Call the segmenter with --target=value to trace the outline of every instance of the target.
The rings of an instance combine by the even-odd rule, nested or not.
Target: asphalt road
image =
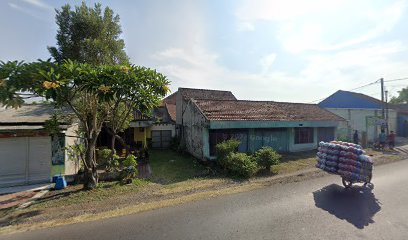
[[[243,193],[225,196],[209,200],[194,202],[172,207],[100,221],[84,223],[9,235],[0,235],[0,239],[96,239],[100,240],[107,239],[212,239],[363,239],[408,239],[408,160],[375,167],[373,175],[374,191],[361,187],[355,187],[351,189],[344,189],[341,185],[340,177],[333,175],[301,182],[286,184],[280,184],[265,188]]]

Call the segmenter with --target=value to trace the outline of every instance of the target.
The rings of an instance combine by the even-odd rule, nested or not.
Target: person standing
[[[359,144],[359,139],[358,132],[356,129],[353,135],[353,143],[355,144]]]
[[[396,135],[395,135],[394,131],[391,131],[388,137],[389,147],[391,149],[393,149],[395,146],[395,139]]]

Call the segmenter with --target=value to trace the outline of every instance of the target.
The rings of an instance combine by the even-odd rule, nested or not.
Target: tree
[[[398,91],[399,95],[397,97],[393,97],[390,99],[390,103],[395,104],[408,103],[408,87],[404,88],[400,91]]]
[[[106,64],[111,65],[128,63],[128,58],[124,50],[125,44],[122,38],[120,40],[121,28],[119,21],[119,16],[115,14],[108,6],[102,11],[101,4],[95,4],[94,8],[87,7],[84,1],[80,6],[75,7],[75,10],[71,10],[71,6],[67,4],[60,9],[62,10],[56,10],[56,22],[59,29],[56,36],[57,42],[57,47],[47,47],[51,55],[57,62],[62,62],[69,59],[77,61],[81,63],[96,64]]]
[[[121,29],[119,21],[119,16],[114,14],[112,10],[108,7],[102,10],[101,4],[95,4],[94,8],[90,8],[84,2],[79,6],[75,7],[75,10],[71,10],[71,6],[67,4],[60,9],[62,10],[56,10],[56,22],[59,28],[56,37],[58,47],[48,47],[49,51],[54,59],[58,62],[70,59],[82,63],[95,64],[93,65],[104,64],[113,65],[127,63],[128,58],[124,50],[125,45],[123,40],[120,39]],[[114,154],[115,139],[119,139],[122,144],[124,143],[123,139],[117,134],[127,128],[132,118],[135,104],[125,104],[122,98],[115,98],[106,123],[105,126],[111,136],[111,158]]]
[[[130,94],[126,92],[118,92],[111,102],[112,107],[105,123],[108,131],[111,136],[111,143],[112,157],[114,153],[115,140],[118,139],[124,146],[124,140],[117,134],[123,131],[129,127],[130,123],[133,119],[133,114],[136,109],[142,113],[146,113],[148,112],[159,104],[160,100],[159,98],[153,98],[143,94]],[[146,77],[144,72],[138,72],[142,74],[137,74],[137,78],[143,79]],[[156,71],[148,69],[148,70],[152,76],[156,74]],[[170,89],[165,85],[163,91],[167,93]]]
[[[97,186],[98,180],[94,153],[97,139],[103,124],[111,113],[114,103],[124,104],[128,106],[136,106],[142,109],[148,109],[156,105],[161,98],[165,96],[168,90],[166,77],[152,69],[130,65],[125,66],[111,65],[93,65],[82,63],[77,63],[69,60],[61,63],[53,63],[49,61],[41,61],[30,63],[9,62],[0,64],[0,102],[7,106],[18,107],[25,101],[20,93],[25,90],[38,96],[42,96],[53,100],[57,107],[69,107],[80,122],[84,132],[85,150],[85,156],[83,161],[84,169],[84,189],[91,189]]]

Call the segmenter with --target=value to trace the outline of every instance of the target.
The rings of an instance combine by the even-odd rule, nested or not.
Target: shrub
[[[239,177],[248,178],[254,175],[258,170],[258,166],[254,158],[254,157],[248,155],[244,153],[238,153],[233,152],[229,153],[227,157],[226,157],[228,165],[227,166],[227,171],[232,175]]]
[[[279,164],[281,157],[281,155],[276,152],[273,148],[269,147],[262,147],[262,148],[256,151],[255,154],[255,159],[259,166],[265,169],[270,170],[271,166]]]
[[[229,140],[227,140],[216,145],[216,150],[217,160],[221,167],[222,166],[225,170],[229,164],[228,161],[229,161],[227,157],[228,157],[230,153],[235,153],[240,143],[240,141],[239,140],[231,139]]]
[[[128,155],[122,163],[122,164],[125,168],[130,167],[136,167],[137,165],[136,159],[134,155],[130,154],[131,155]]]
[[[122,163],[122,164],[124,168],[121,173],[121,181],[123,184],[127,184],[132,183],[133,179],[137,177],[138,172],[136,166],[137,168],[137,163],[136,158],[134,155],[130,154],[131,155],[128,155]]]
[[[111,155],[111,149],[100,149],[98,150],[97,151],[97,161],[98,165],[102,166],[106,166],[109,159]]]
[[[108,171],[117,169],[119,166],[119,157],[115,152],[112,156],[112,152],[111,149],[101,149],[97,151],[97,161],[98,165],[105,167],[106,171],[107,169]]]

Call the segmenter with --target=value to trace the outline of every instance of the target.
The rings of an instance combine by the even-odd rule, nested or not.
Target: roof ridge
[[[252,102],[269,103],[274,103],[291,104],[308,105],[315,106],[319,104],[302,103],[294,102],[285,102],[271,101],[253,100],[238,99],[234,100],[233,99],[227,100],[219,99],[215,99],[197,98],[193,98],[194,100],[198,100],[217,101],[221,101],[238,102]]]
[[[233,93],[231,91],[227,90],[210,89],[206,89],[192,88],[179,87],[178,89],[180,90],[184,89],[193,90],[210,91],[214,91],[225,92]]]
[[[376,101],[381,102],[381,100],[365,94],[363,93],[356,92],[343,90],[339,90],[336,92],[344,92],[352,94],[357,95],[371,99]]]

